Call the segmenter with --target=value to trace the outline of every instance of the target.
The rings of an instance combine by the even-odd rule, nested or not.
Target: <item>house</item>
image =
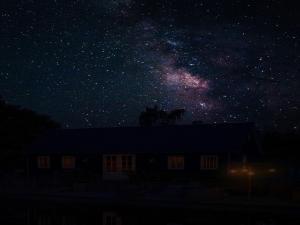
[[[257,143],[255,126],[251,123],[235,124],[203,124],[151,127],[98,128],[86,129],[62,129],[51,131],[32,145],[28,151],[27,163],[28,177],[38,183],[44,184],[79,183],[111,181],[134,181],[153,180],[160,181],[215,180],[228,172],[228,168],[235,163],[243,163],[255,159],[259,153],[259,147]]]

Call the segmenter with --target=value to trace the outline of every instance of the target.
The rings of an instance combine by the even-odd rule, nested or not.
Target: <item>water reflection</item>
[[[144,209],[125,207],[104,207],[100,208],[95,206],[84,207],[86,206],[64,205],[51,205],[20,206],[16,205],[9,207],[5,207],[1,208],[2,215],[0,220],[1,224],[44,225],[102,225],[151,225],[155,224],[160,225],[198,225],[202,224],[209,225],[221,225],[225,224],[236,225],[277,225],[300,224],[300,220],[298,219],[281,215],[271,214],[259,214],[243,212],[236,213],[232,212],[230,213],[225,210],[222,212],[204,211],[200,210],[164,209],[150,208]]]

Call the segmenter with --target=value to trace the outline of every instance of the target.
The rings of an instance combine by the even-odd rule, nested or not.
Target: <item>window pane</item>
[[[107,172],[124,172],[133,171],[134,169],[134,156],[132,155],[112,155],[110,156],[104,156],[104,170]]]
[[[117,168],[117,160],[116,156],[110,155],[106,155],[108,156],[104,156],[104,170],[108,172],[116,172]]]
[[[40,156],[37,158],[38,168],[44,168],[42,169],[50,168],[50,157],[48,156]]]
[[[168,169],[184,169],[184,156],[168,156]]]
[[[127,156],[122,156],[122,170],[125,171],[130,171],[134,170],[133,165],[133,156],[131,155],[125,155]]]
[[[200,164],[200,168],[203,169],[217,169],[218,167],[218,156],[201,156]]]
[[[75,168],[75,157],[73,156],[63,156],[62,163],[62,167],[65,169],[70,169]]]

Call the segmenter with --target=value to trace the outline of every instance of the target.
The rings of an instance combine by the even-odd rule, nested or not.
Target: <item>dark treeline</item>
[[[6,103],[0,95],[0,164],[0,168],[5,168],[15,166],[15,164],[22,155],[24,148],[29,144],[37,137],[49,129],[55,128],[59,128],[61,126],[45,115],[41,115],[29,109],[24,108]]]
[[[295,132],[282,132],[275,131],[271,132],[267,132],[263,134],[262,135],[262,147],[265,154],[271,157],[280,158],[282,159],[299,160],[300,154],[300,134]]]

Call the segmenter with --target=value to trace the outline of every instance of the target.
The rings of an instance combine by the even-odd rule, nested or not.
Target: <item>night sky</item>
[[[299,76],[300,64],[299,42],[300,34],[300,10],[295,1],[281,0],[163,0],[23,0],[1,0],[0,10],[0,94],[9,103],[32,109],[40,113],[49,115],[65,127],[137,126],[139,113],[147,106],[157,105],[166,110],[177,108],[187,109],[183,123],[189,123],[194,120],[201,120],[208,123],[253,121],[262,127],[272,127],[280,129],[298,130],[300,123],[300,80]]]

